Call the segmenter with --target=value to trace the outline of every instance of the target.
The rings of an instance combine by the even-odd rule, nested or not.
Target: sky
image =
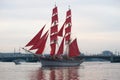
[[[19,48],[24,47],[37,33],[43,26],[45,24],[47,24],[46,29],[50,28],[50,26],[52,10],[56,3],[57,7],[58,5],[59,24],[59,28],[61,27],[65,19],[65,15],[69,5],[72,11],[72,32],[73,36],[77,37],[79,47],[81,52],[83,52],[87,54],[95,54],[100,53],[105,50],[109,50],[113,52],[118,51],[120,51],[120,0],[0,0],[0,52],[13,52],[14,50],[19,51]]]

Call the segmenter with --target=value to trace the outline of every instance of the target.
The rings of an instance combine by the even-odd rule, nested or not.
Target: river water
[[[120,63],[101,62],[86,62],[82,63],[80,67],[70,67],[54,68],[41,68],[41,67],[40,63],[23,63],[20,65],[15,65],[15,64],[11,62],[12,63],[4,62],[5,63],[1,62],[0,62],[0,80],[120,80]]]

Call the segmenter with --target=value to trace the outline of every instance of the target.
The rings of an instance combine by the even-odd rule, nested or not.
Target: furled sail
[[[50,40],[51,52],[50,53],[52,57],[55,53],[56,49],[57,38],[58,28],[58,12],[57,7],[56,5],[53,9],[52,14],[52,18],[50,32]]]
[[[39,40],[42,34],[43,30],[45,26],[45,24],[43,27],[36,35],[26,46],[26,47],[29,46],[35,45]]]
[[[77,39],[75,39],[70,43],[69,48],[69,57],[75,57],[80,55],[80,53],[77,43]]]

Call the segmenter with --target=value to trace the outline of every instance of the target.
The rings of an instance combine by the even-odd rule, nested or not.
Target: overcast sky
[[[99,53],[104,50],[109,50],[114,52],[115,50],[120,51],[120,0],[0,0],[0,52],[12,52],[15,47],[18,52],[19,47],[24,47],[32,38],[43,26],[45,24],[47,24],[46,28],[47,30],[50,26],[51,14],[53,8],[55,4],[55,2],[58,7],[59,17],[59,28],[60,28],[65,19],[65,15],[69,5],[72,11],[72,24],[73,22],[72,31],[73,35],[77,37],[79,46],[81,52],[94,53]]]

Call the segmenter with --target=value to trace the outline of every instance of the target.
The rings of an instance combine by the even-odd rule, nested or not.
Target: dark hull
[[[69,67],[80,66],[80,64],[84,61],[82,60],[74,59],[70,60],[72,59],[67,59],[57,60],[59,59],[56,60],[52,59],[40,58],[40,61],[42,65],[42,67]]]

